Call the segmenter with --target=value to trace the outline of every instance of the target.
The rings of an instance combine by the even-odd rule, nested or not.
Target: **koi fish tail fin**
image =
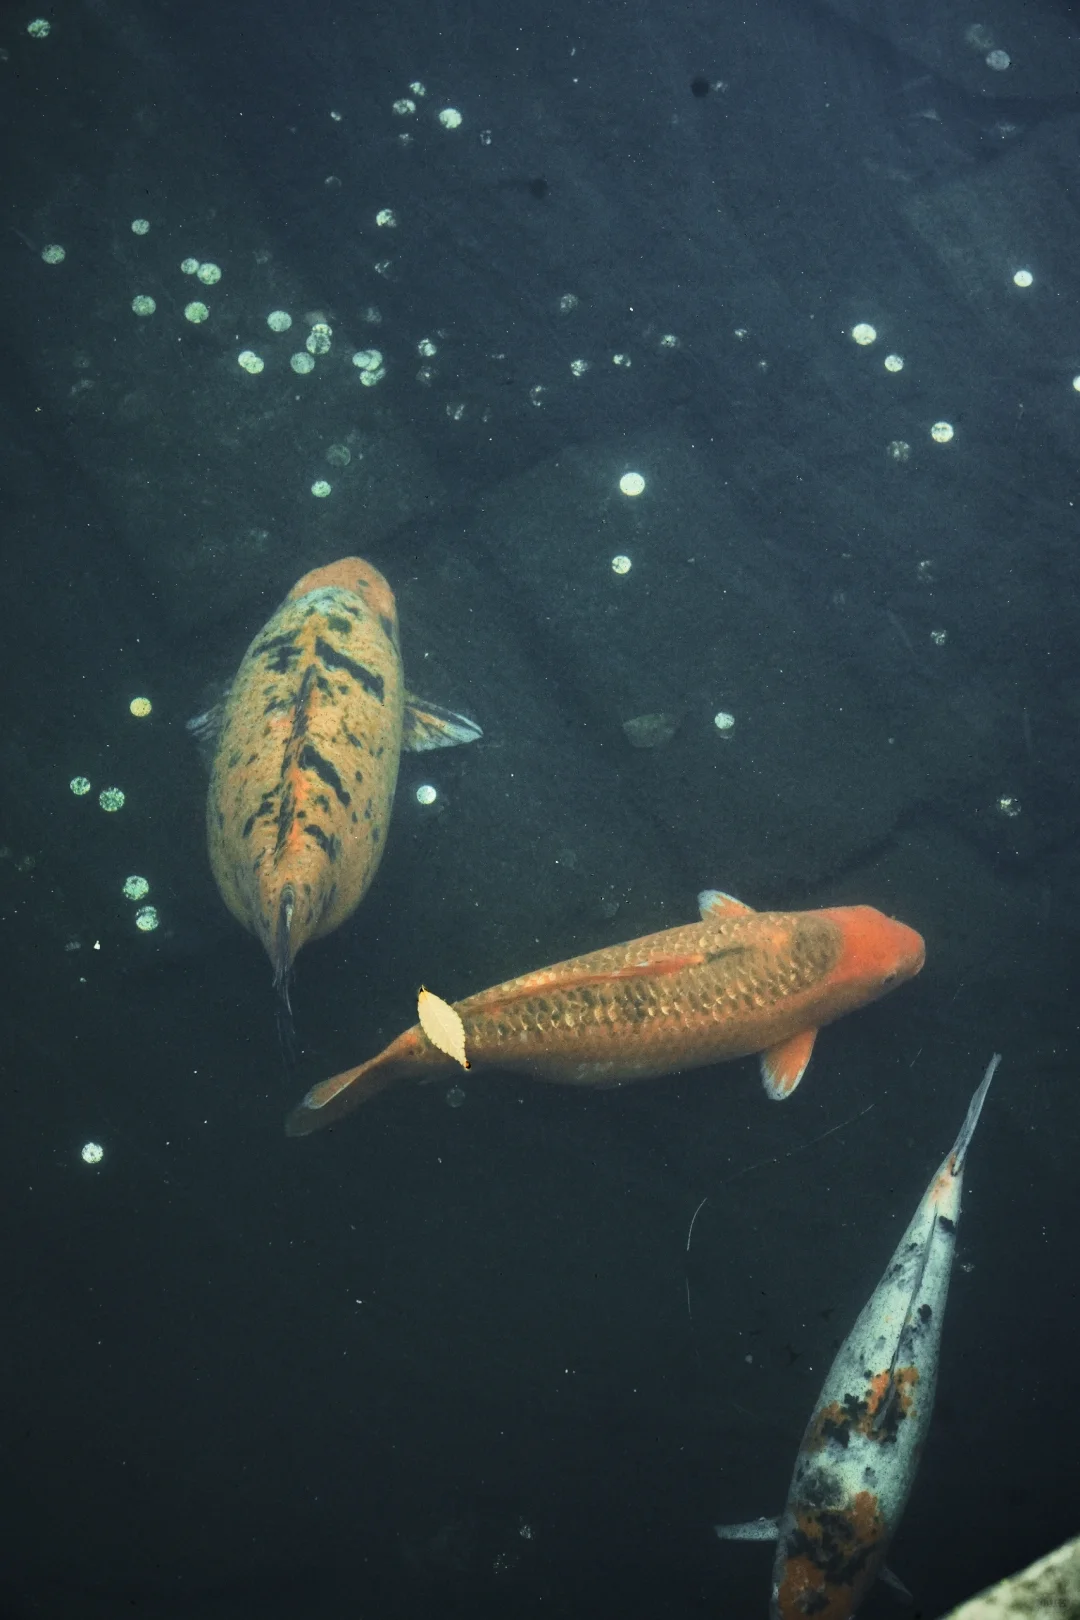
[[[290,997],[292,961],[291,926],[295,898],[292,886],[286,883],[281,893],[271,956],[274,969],[274,987],[276,1002],[276,1020],[280,1044],[287,1069],[291,1069],[295,1064],[296,1052],[296,1037]]]
[[[312,1088],[287,1118],[285,1128],[287,1136],[305,1136],[334,1122],[391,1084],[395,1077],[393,1065],[382,1065],[381,1058],[376,1058],[352,1070],[344,1071]]]
[[[297,1043],[294,1019],[289,998],[289,982],[287,977],[280,985],[275,978],[276,1001],[275,1014],[279,1044],[286,1073],[291,1077],[296,1068],[297,1054]]]
[[[986,1095],[1001,1059],[1001,1054],[993,1054],[983,1078],[970,1103],[966,1118],[951,1152],[950,1159],[954,1177],[962,1172],[966,1153],[975,1131]]]
[[[336,1122],[353,1109],[398,1081],[452,1072],[455,1065],[426,1041],[419,1028],[404,1032],[380,1054],[357,1067],[337,1074],[312,1088],[286,1120],[286,1135],[301,1136]]]

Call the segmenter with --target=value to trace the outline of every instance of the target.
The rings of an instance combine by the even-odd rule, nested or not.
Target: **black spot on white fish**
[[[375,673],[323,639],[319,636],[316,640],[315,652],[327,669],[341,671],[349,675],[363,686],[364,690],[380,702],[384,701],[385,684],[382,675]]]
[[[339,774],[331,762],[325,759],[311,744],[305,743],[298,756],[297,765],[302,770],[312,770],[331,788],[342,805],[347,807],[351,802],[351,795],[345,790]]]

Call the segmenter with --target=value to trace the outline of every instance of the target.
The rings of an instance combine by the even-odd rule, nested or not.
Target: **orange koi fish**
[[[207,801],[208,847],[215,880],[228,909],[265,947],[273,966],[276,986],[287,1010],[289,976],[299,949],[337,928],[356,908],[372,883],[383,853],[402,749],[423,750],[473,741],[481,729],[463,717],[414,702],[405,691],[394,595],[382,574],[370,564],[352,556],[305,574],[248,648],[220,714],[189,723],[194,731],[220,726]]]
[[[702,921],[587,954],[504,983],[454,1004],[463,1025],[467,1055],[474,1068],[496,1067],[559,1083],[612,1086],[759,1053],[766,1092],[776,1100],[790,1095],[806,1070],[818,1027],[873,1000],[920,971],[925,943],[915,931],[867,906],[789,913],[759,913],[718,890],[698,895]],[[301,1136],[332,1122],[396,1080],[452,1074],[455,1064],[415,1025],[373,1059],[314,1086],[288,1119],[287,1133]]]
[[[972,1099],[958,1137],[927,1188],[878,1285],[837,1354],[803,1436],[784,1512],[779,1519],[713,1527],[721,1540],[777,1540],[769,1620],[851,1620],[877,1576],[900,1586],[883,1562],[905,1507],[925,1443],[933,1409],[940,1342],[953,1262],[966,1156],[1000,1057],[994,1055]]]

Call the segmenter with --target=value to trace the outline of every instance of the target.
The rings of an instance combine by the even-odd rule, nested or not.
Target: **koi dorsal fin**
[[[402,747],[407,751],[418,752],[466,744],[481,738],[483,734],[479,725],[460,714],[420,700],[407,692],[403,721]]]
[[[725,892],[716,890],[704,890],[698,894],[698,904],[702,920],[707,921],[753,914],[754,909]]]

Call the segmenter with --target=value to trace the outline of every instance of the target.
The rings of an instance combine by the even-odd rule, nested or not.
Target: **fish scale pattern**
[[[644,950],[635,942],[598,951],[508,983],[493,1006],[489,991],[458,1003],[470,1053],[481,1062],[527,1062],[533,1072],[566,1079],[565,1065],[582,1065],[581,1080],[596,1083],[594,1068],[610,1061],[613,1047],[633,1028],[640,1059],[632,1068],[643,1076],[655,1072],[677,1040],[683,1062],[707,1061],[723,1025],[753,1019],[767,1019],[828,975],[841,952],[840,932],[830,920],[813,914],[753,914],[710,924],[691,924],[653,937]],[[544,1056],[538,1061],[535,1048],[543,1044]]]

